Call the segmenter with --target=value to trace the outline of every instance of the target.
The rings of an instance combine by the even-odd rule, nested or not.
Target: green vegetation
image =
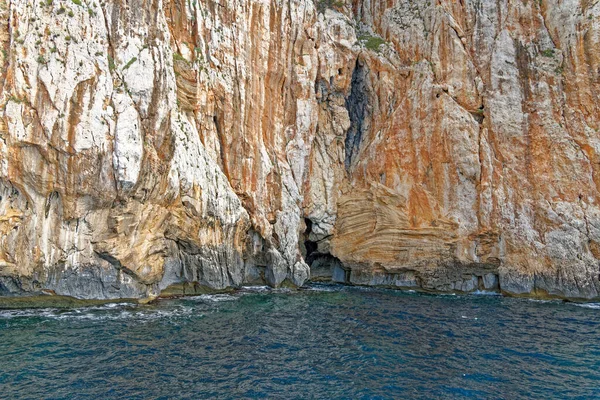
[[[327,9],[337,9],[342,8],[345,4],[345,2],[340,0],[318,0],[316,6],[317,4],[317,10],[322,13]]]
[[[12,94],[9,98],[9,101],[16,102],[14,103],[20,104],[26,101],[24,100],[19,98],[13,95]]]
[[[114,60],[112,56],[108,55],[108,62],[109,70],[111,71],[115,70],[115,64]]]
[[[382,38],[376,36],[366,35],[361,35],[358,39],[367,49],[378,52],[380,46],[386,43]]]
[[[66,12],[66,9],[65,8],[61,6],[57,11],[57,14],[62,14]]]
[[[47,62],[43,56],[41,55],[40,54],[37,58],[37,62],[40,64],[46,64]]]
[[[173,61],[183,61],[187,62],[187,60],[180,54],[176,52],[173,52]]]
[[[82,4],[81,0],[72,0],[73,3],[77,5],[82,6]]]
[[[554,57],[555,53],[553,49],[546,49],[541,52],[542,55],[546,57]]]
[[[133,63],[137,61],[137,57],[133,57],[123,68],[123,70],[125,70],[129,68]]]
[[[188,61],[180,54],[176,52],[174,52],[173,55],[173,60],[176,61],[182,61],[187,63]]]

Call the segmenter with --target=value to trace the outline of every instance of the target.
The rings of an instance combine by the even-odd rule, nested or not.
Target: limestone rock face
[[[581,0],[505,1],[351,0],[224,0],[38,1],[0,0],[0,293],[47,290],[82,298],[151,297],[168,288],[194,292],[203,287],[218,289],[246,284],[301,285],[311,277],[349,283],[451,291],[498,290],[510,294],[592,299],[600,296],[600,101],[600,4]]]

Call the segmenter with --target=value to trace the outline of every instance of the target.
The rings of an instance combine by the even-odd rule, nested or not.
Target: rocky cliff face
[[[583,0],[498,1],[408,0],[271,0],[186,1],[182,0],[48,1],[0,0],[0,292],[47,290],[83,298],[145,297],[161,293],[194,293],[205,287],[217,289],[257,283],[301,285],[310,277],[350,283],[445,291],[501,290],[506,293],[582,298],[600,298],[600,101],[600,3]]]

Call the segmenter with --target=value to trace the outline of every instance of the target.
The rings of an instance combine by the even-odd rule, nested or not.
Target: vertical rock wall
[[[600,8],[587,1],[430,1],[312,0],[144,1],[42,1],[0,0],[0,236],[0,292],[48,290],[84,298],[154,296],[164,289],[195,292],[200,287],[222,288],[257,283],[302,285],[310,276],[357,284],[384,285],[446,291],[501,290],[507,293],[586,298],[599,297],[600,219],[598,205],[598,64]]]

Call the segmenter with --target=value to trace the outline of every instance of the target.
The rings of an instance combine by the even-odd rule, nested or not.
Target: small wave
[[[162,319],[186,317],[192,314],[202,317],[204,315],[194,313],[194,307],[180,307],[164,310],[151,309],[129,304],[125,309],[117,305],[81,308],[66,311],[63,309],[35,309],[13,310],[4,310],[0,311],[0,319],[37,318],[52,320],[71,320],[104,321],[127,320],[145,321]]]
[[[356,285],[358,286],[343,286],[343,290],[354,291],[371,292],[382,291],[386,290],[386,288],[374,286],[360,286]]]
[[[57,309],[25,309],[21,310],[0,310],[0,319],[7,319],[23,317],[42,317],[52,315],[52,313],[58,311]]]
[[[492,291],[480,290],[478,290],[470,293],[473,295],[480,296],[502,296],[501,293]]]
[[[579,307],[593,309],[600,309],[600,303],[571,303]]]
[[[236,296],[231,295],[227,294],[204,294],[204,295],[188,297],[187,300],[204,301],[216,302],[233,301],[238,300],[238,297]]]
[[[293,291],[292,289],[288,288],[274,288],[270,290],[272,291],[270,292],[275,293],[292,293]]]
[[[335,292],[340,290],[340,288],[338,287],[333,286],[329,285],[330,286],[321,285],[323,286],[308,286],[305,288],[301,288],[306,291],[321,292]]]
[[[110,309],[113,308],[117,308],[125,304],[126,303],[109,303],[102,307]]]
[[[454,292],[444,293],[445,292],[440,292],[438,293],[433,293],[432,295],[440,297],[458,297],[458,294]]]
[[[530,298],[526,301],[533,302],[542,304],[547,303],[557,303],[560,301],[551,299],[547,300],[541,299]]]
[[[272,289],[268,286],[243,286],[241,289],[241,291],[246,292],[256,292],[261,293],[270,291]]]

